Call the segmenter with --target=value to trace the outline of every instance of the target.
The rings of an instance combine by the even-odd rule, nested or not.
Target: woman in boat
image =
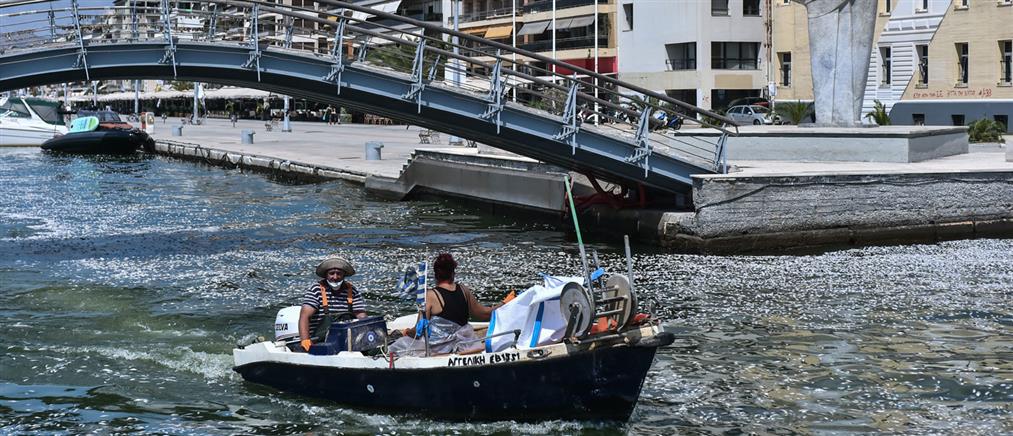
[[[450,253],[444,253],[437,256],[433,263],[433,269],[437,284],[434,288],[427,290],[425,315],[428,320],[436,316],[452,321],[461,326],[467,324],[470,318],[476,321],[488,321],[493,310],[501,305],[491,306],[485,306],[479,302],[470,288],[454,281],[457,264]]]

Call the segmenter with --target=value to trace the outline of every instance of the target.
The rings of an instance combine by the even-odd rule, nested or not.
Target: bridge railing
[[[426,86],[454,87],[489,102],[484,118],[498,125],[500,112],[509,107],[522,107],[560,118],[560,131],[554,138],[571,144],[576,152],[578,131],[585,130],[618,137],[636,146],[636,152],[626,159],[648,170],[651,153],[665,153],[724,173],[727,168],[724,147],[727,136],[738,134],[734,123],[723,116],[658,93],[545,56],[425,22],[340,1],[318,0],[300,7],[259,1],[211,0],[192,2],[128,0],[107,6],[82,6],[75,0],[0,0],[0,55],[67,45],[79,47],[78,62],[87,74],[87,49],[93,45],[132,42],[155,42],[166,45],[165,62],[175,64],[173,49],[179,43],[233,44],[250,49],[249,67],[259,70],[257,61],[263,50],[282,50],[328,57],[334,62],[336,86],[340,87],[340,69],[359,63],[403,73],[414,84],[406,99],[418,99]],[[720,134],[700,135],[678,127],[700,127]]]

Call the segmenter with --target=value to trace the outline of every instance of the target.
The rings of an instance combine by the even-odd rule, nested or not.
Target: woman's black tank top
[[[469,315],[469,311],[467,301],[461,286],[457,284],[454,291],[448,291],[438,286],[434,288],[442,301],[442,311],[438,314],[434,315],[450,320],[462,326],[468,323]]]

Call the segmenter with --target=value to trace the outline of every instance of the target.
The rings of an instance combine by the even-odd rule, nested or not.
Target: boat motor
[[[275,341],[281,341],[287,344],[299,341],[299,319],[301,306],[289,306],[278,311],[275,323]]]

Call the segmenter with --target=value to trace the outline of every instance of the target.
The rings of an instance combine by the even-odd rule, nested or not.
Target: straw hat
[[[346,277],[352,276],[355,274],[355,270],[351,263],[340,257],[333,257],[325,260],[316,267],[316,275],[322,278],[326,278],[327,272],[332,269],[339,269],[343,271]]]

